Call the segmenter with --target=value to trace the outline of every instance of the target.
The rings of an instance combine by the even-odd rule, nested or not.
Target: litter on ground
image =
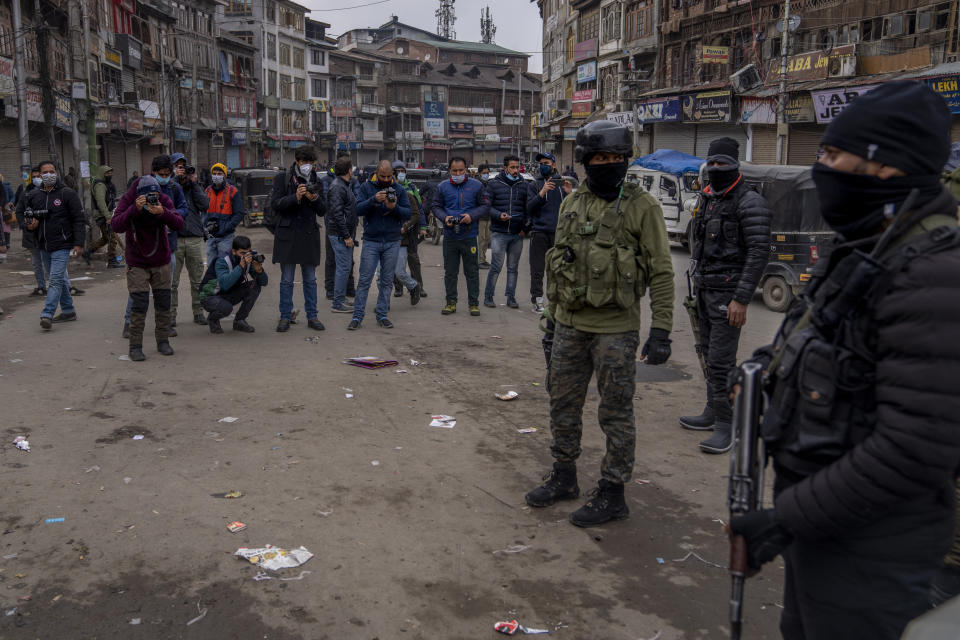
[[[232,423],[236,422],[240,418],[229,416],[221,418],[217,421],[220,423]]]
[[[537,428],[533,427],[528,427],[526,428],[519,428],[517,429],[518,433],[525,434],[533,433],[537,432]]]
[[[453,428],[456,424],[456,420],[453,416],[443,415],[434,415],[429,426],[433,427],[448,428]]]
[[[517,391],[512,390],[502,393],[497,393],[495,394],[497,398],[503,401],[508,401],[516,399],[519,395]]]
[[[25,436],[18,436],[14,439],[13,443],[17,449],[28,452],[30,451],[30,446],[29,442]]]
[[[241,548],[234,552],[236,556],[246,559],[252,564],[270,570],[276,570],[284,568],[294,568],[303,564],[313,557],[312,553],[302,546],[298,548],[287,550],[269,544],[262,548]]]
[[[371,356],[348,358],[342,363],[367,369],[376,369],[398,365],[398,361]]]

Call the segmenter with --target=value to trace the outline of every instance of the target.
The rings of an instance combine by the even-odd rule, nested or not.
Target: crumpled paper
[[[28,440],[23,436],[17,436],[13,442],[17,449],[28,452],[30,451],[30,446]]]
[[[286,568],[295,568],[307,562],[314,555],[303,546],[288,550],[268,544],[262,548],[241,548],[234,552],[236,556],[246,559],[253,564],[274,571]]]

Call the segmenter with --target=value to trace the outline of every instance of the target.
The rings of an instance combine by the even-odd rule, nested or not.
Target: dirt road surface
[[[15,249],[0,270],[0,299],[7,314],[0,323],[0,487],[0,639],[345,638],[353,639],[494,638],[493,623],[515,618],[528,627],[551,629],[555,638],[627,640],[723,639],[728,633],[725,521],[728,456],[702,456],[695,444],[705,435],[681,430],[676,416],[700,412],[704,394],[687,318],[680,304],[687,253],[674,249],[678,289],[672,360],[663,367],[640,366],[635,403],[638,434],[635,480],[626,488],[631,519],[594,529],[577,529],[565,519],[583,500],[532,511],[522,499],[551,465],[547,398],[536,317],[528,303],[528,247],[524,248],[518,294],[521,310],[483,308],[481,317],[439,315],[443,302],[440,246],[421,245],[428,298],[412,309],[407,298],[393,298],[393,331],[375,327],[372,298],[362,331],[346,332],[349,316],[331,314],[320,290],[324,332],[309,331],[302,318],[287,334],[276,334],[279,268],[268,264],[271,279],[250,319],[257,333],[213,335],[191,322],[185,273],[175,357],[157,355],[148,322],[144,363],[121,360],[129,345],[119,337],[126,292],[122,274],[71,263],[71,277],[88,292],[77,300],[79,321],[40,332],[38,299],[24,297],[33,286],[25,251]],[[783,564],[775,561],[747,585],[744,638],[776,638]],[[266,546],[305,547],[316,555],[300,568],[266,572],[233,555],[238,548]],[[593,386],[587,400],[580,482],[584,494],[597,482],[604,441],[596,422],[597,393]],[[750,308],[740,356],[768,340],[781,318],[756,302]],[[401,365],[372,372],[342,364],[345,356],[393,357]],[[433,413],[456,416],[453,429],[428,427]],[[254,230],[254,248],[270,252],[270,235]],[[16,435],[27,435],[33,450],[21,453],[11,443]],[[512,388],[520,396],[503,403],[494,394]],[[245,494],[238,500],[212,496],[235,489]],[[240,533],[227,531],[231,521],[247,523]],[[496,302],[504,303],[502,273]]]

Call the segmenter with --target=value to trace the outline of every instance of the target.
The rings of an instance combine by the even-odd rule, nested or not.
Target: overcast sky
[[[480,12],[483,7],[489,6],[496,29],[495,44],[517,51],[530,53],[529,70],[533,72],[541,72],[541,41],[542,27],[536,3],[529,0],[456,0],[454,6],[456,20],[454,27],[458,40],[480,41]],[[310,18],[331,24],[330,32],[335,36],[354,28],[376,27],[388,21],[391,15],[397,15],[400,21],[433,32],[437,31],[435,12],[439,5],[439,0],[384,0],[368,6],[361,6],[377,0],[297,0],[311,9]]]

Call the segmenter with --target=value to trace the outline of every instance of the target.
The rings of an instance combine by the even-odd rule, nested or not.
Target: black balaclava
[[[739,143],[734,139],[727,137],[712,140],[708,150],[707,162],[723,162],[727,166],[713,167],[708,166],[707,171],[711,190],[715,193],[722,193],[734,184],[740,176],[739,165]]]
[[[615,200],[619,196],[627,170],[627,164],[625,160],[620,162],[592,165],[588,163],[593,156],[593,154],[584,158],[583,163],[587,185],[591,192],[603,199],[609,201]]]

